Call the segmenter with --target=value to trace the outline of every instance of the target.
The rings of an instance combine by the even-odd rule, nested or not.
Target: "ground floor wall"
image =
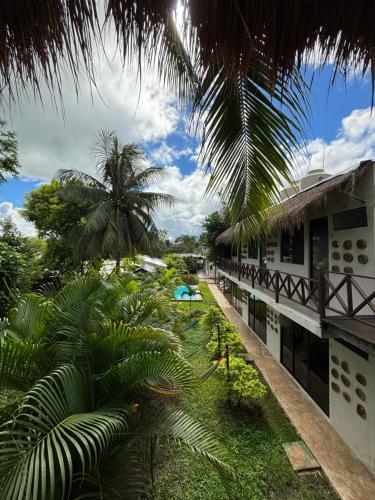
[[[368,466],[375,475],[375,357],[370,355],[363,357],[360,352],[356,352],[336,340],[331,339],[330,344],[330,419],[334,427],[349,445],[357,456]]]
[[[331,339],[325,341],[324,357],[328,359],[324,369],[326,373],[325,387],[327,400],[321,403],[332,425],[347,443],[358,458],[375,474],[375,356],[367,355],[353,346],[338,340]],[[282,331],[291,319],[285,316],[268,304],[266,311],[266,329],[267,333],[264,342],[270,352],[276,360],[282,363],[283,352],[282,347]],[[251,293],[244,289],[243,294],[246,299],[242,301],[241,318],[254,330],[253,325],[249,323],[252,319],[249,309],[251,301]],[[311,332],[306,332],[313,337],[313,343],[323,341]],[[319,357],[323,351],[315,348],[312,352]],[[316,389],[317,382],[315,377],[313,381]],[[317,397],[317,405],[321,401]],[[304,390],[302,384],[300,390]],[[310,360],[309,364],[314,365]],[[261,338],[258,331],[257,335]]]

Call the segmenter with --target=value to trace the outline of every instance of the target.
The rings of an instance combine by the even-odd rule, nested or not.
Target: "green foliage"
[[[267,391],[266,385],[261,381],[259,373],[254,367],[248,364],[242,359],[234,356],[230,356],[229,385],[230,391],[230,395],[235,398],[238,405],[244,400],[256,401],[264,397]],[[226,364],[221,364],[218,369],[219,373],[226,374]]]
[[[213,332],[213,330],[217,328],[217,324],[223,325],[225,319],[222,313],[218,307],[213,305],[210,305],[202,317],[200,322],[203,328],[208,332]]]
[[[0,119],[0,183],[3,183],[5,180],[5,175],[17,175],[20,167],[18,159],[18,143],[16,135],[13,131],[6,130],[7,123]]]
[[[102,130],[98,135],[94,150],[97,157],[97,168],[100,178],[98,179],[74,169],[58,171],[58,175],[63,184],[62,195],[66,202],[84,200],[90,207],[86,214],[81,232],[77,232],[75,241],[78,249],[84,247],[88,257],[107,258],[111,257],[116,259],[116,266],[120,268],[120,259],[125,256],[133,256],[139,253],[152,253],[154,241],[157,233],[153,218],[155,209],[161,205],[171,205],[174,199],[168,194],[150,192],[147,188],[166,174],[163,168],[151,167],[145,169],[145,158],[141,147],[135,144],[122,144],[112,131],[112,134]]]
[[[209,460],[224,479],[232,478],[232,470],[220,461],[220,446],[211,433],[181,411],[175,411],[162,393],[166,387],[183,394],[193,394],[196,375],[189,362],[180,355],[181,340],[166,327],[174,320],[170,316],[170,302],[165,295],[152,293],[152,288],[138,283],[134,292],[133,275],[117,275],[104,280],[95,270],[68,283],[57,293],[44,296],[33,294],[23,297],[0,326],[0,392],[5,389],[19,391],[22,397],[13,402],[12,415],[3,420],[0,438],[0,498],[73,498],[90,494],[110,494],[113,477],[122,463],[126,465],[126,486],[138,488],[138,497],[146,492],[150,480],[149,467],[153,469],[153,460],[149,461],[150,443],[157,443],[164,439],[186,444]],[[118,466],[114,467],[108,464],[109,457]],[[142,470],[142,482],[136,482]]]
[[[168,268],[174,268],[179,272],[186,272],[186,266],[185,262],[183,258],[175,254],[171,253],[172,254],[168,254],[164,255],[163,259],[166,264],[167,264]]]
[[[0,318],[5,316],[19,294],[20,289],[23,284],[23,279],[28,268],[27,265],[28,262],[26,256],[18,250],[12,247],[8,244],[0,241]]]
[[[46,239],[45,246],[40,264],[41,272],[40,284],[50,281],[54,275],[69,274],[82,269],[83,257],[83,252],[76,251],[72,243],[72,231],[81,225],[89,206],[85,200],[72,200],[66,203],[61,196],[61,185],[55,178],[48,184],[43,184],[26,195],[25,200],[25,208],[22,213],[26,219],[34,223],[38,231],[39,236]]]
[[[207,248],[207,258],[212,262],[216,262],[219,257],[226,257],[227,248],[222,245],[216,245],[216,238],[223,232],[230,227],[231,224],[229,211],[224,208],[221,212],[216,211],[206,216],[202,224],[204,230],[202,236],[204,243]]]

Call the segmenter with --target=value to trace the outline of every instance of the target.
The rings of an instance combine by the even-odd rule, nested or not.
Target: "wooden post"
[[[324,318],[326,317],[325,306],[325,286],[324,271],[323,269],[319,269],[318,280],[318,294],[319,308],[319,312],[320,318]]]
[[[348,316],[351,317],[353,316],[353,304],[352,285],[352,276],[349,274],[348,273],[346,277],[347,291],[347,298],[348,312]]]
[[[279,272],[280,271],[276,270],[275,283],[275,289],[276,287],[275,293],[276,297],[275,298],[276,303],[279,303]]]
[[[217,325],[217,329],[218,345],[218,349],[220,356],[221,354],[221,345],[220,328],[220,324],[218,321]]]

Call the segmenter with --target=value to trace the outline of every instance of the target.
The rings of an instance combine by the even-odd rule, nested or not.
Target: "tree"
[[[210,261],[216,262],[219,257],[225,256],[227,250],[221,245],[217,245],[216,242],[217,237],[224,231],[229,228],[231,224],[230,215],[229,211],[227,209],[223,208],[221,212],[216,211],[206,216],[202,224],[204,229],[203,236],[203,240],[205,244],[208,249],[208,254],[207,256]]]
[[[83,252],[77,252],[72,243],[71,236],[72,230],[80,226],[89,206],[84,200],[73,200],[66,203],[61,196],[61,184],[55,178],[48,184],[44,184],[33,190],[25,196],[25,208],[22,213],[25,218],[34,223],[38,231],[39,237],[46,239],[46,248],[43,257],[44,266],[52,271],[63,273],[79,269],[81,268],[84,256]]]
[[[114,133],[102,131],[98,136],[94,150],[97,156],[97,167],[100,180],[77,170],[59,170],[58,177],[65,184],[62,193],[64,198],[67,202],[72,201],[83,200],[89,204],[90,208],[86,216],[82,229],[82,235],[79,239],[80,246],[84,242],[90,256],[107,257],[116,257],[116,267],[119,267],[121,258],[126,255],[132,256],[140,252],[150,253],[157,233],[153,218],[154,209],[162,204],[170,205],[173,199],[170,195],[147,191],[150,185],[165,175],[165,169],[154,167],[145,168],[145,160],[144,153],[138,145],[121,143]]]
[[[18,143],[15,132],[7,130],[6,129],[7,122],[0,120],[0,183],[3,183],[5,180],[5,174],[13,175],[17,175],[20,167],[18,159]]]
[[[175,241],[171,248],[172,251],[178,253],[197,253],[200,246],[200,242],[197,236],[191,235],[180,235],[174,239]]]
[[[20,300],[16,308],[11,311],[8,320],[0,323],[0,389],[16,390],[20,396],[4,413],[9,413],[4,420],[0,437],[0,498],[23,498],[27,500],[37,497],[43,500],[94,496],[109,497],[111,480],[124,467],[127,476],[121,478],[124,490],[120,496],[124,498],[143,497],[150,485],[148,463],[153,466],[150,450],[155,457],[158,442],[168,438],[187,445],[210,461],[227,480],[232,477],[232,470],[220,461],[220,445],[208,431],[181,410],[168,403],[168,393],[191,393],[196,379],[191,365],[179,354],[181,343],[178,336],[159,326],[165,324],[163,313],[165,303],[159,296],[149,297],[140,308],[137,293],[147,294],[147,289],[132,291],[132,277],[103,280],[97,275],[91,274],[73,280],[52,298],[31,294]]]
[[[5,317],[19,295],[20,289],[24,285],[23,280],[28,269],[28,259],[22,252],[15,248],[4,242],[0,241],[0,318]]]

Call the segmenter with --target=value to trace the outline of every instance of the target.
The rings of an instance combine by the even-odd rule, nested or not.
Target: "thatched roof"
[[[195,47],[197,59],[203,68],[222,66],[237,79],[239,73],[244,74],[251,70],[257,55],[271,64],[275,76],[289,76],[296,64],[301,64],[306,55],[315,55],[318,43],[322,48],[321,63],[334,54],[334,76],[337,69],[345,71],[350,64],[366,69],[370,68],[374,81],[375,41],[375,2],[346,0],[328,2],[324,0],[181,0],[193,29],[186,32],[188,39],[186,46]],[[117,40],[125,59],[131,54],[138,58],[138,47],[144,47],[143,60],[154,60],[162,75],[177,84],[185,56],[184,48],[175,44],[178,34],[173,25],[173,15],[177,0],[103,0],[104,15],[98,13],[99,0],[0,0],[0,86],[17,90],[30,84],[37,92],[41,81],[46,81],[50,87],[59,83],[59,76],[63,68],[67,68],[78,80],[78,69],[83,66],[94,77],[92,62],[96,43],[101,43],[104,24],[113,23],[118,36]]]
[[[367,170],[375,167],[375,161],[368,160],[360,163],[358,167],[354,169],[324,180],[294,195],[280,204],[271,208],[267,220],[267,228],[265,232],[270,233],[276,231],[289,229],[290,230],[303,222],[309,209],[322,205],[322,200],[325,200],[328,194],[338,190],[342,193],[344,192],[350,195],[355,195],[357,183]],[[239,238],[240,232],[240,226],[238,225],[233,228],[228,229],[218,236],[216,240],[216,244],[229,244]]]

